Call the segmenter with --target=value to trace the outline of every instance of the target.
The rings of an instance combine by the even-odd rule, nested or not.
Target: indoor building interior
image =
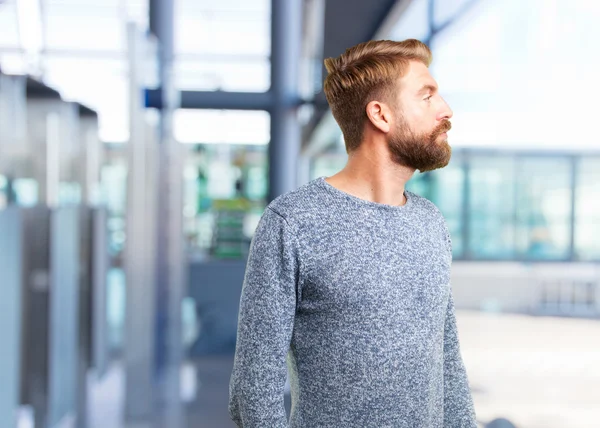
[[[0,0],[0,344],[0,428],[235,428],[228,412],[228,388],[235,349],[240,295],[251,239],[266,206],[275,198],[316,178],[331,176],[343,168],[348,159],[342,134],[323,95],[324,59],[337,56],[353,45],[369,40],[418,38],[434,53],[430,71],[454,114],[449,139],[454,154],[448,167],[414,175],[406,188],[434,202],[446,219],[452,237],[452,285],[462,352],[480,428],[591,428],[600,426],[600,139],[596,128],[600,96],[600,1],[581,0]],[[291,404],[288,384],[285,401],[288,412]]]

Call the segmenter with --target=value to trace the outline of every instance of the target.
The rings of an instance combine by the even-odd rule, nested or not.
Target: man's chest
[[[313,240],[302,284],[302,303],[312,310],[353,310],[371,313],[387,306],[400,310],[408,309],[420,312],[437,311],[447,300],[450,284],[450,272],[451,258],[442,234],[434,228],[425,233],[415,234],[409,227],[395,232],[366,227],[361,229],[332,228],[321,234],[319,239]]]

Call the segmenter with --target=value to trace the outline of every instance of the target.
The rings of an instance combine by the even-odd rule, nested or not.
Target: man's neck
[[[326,179],[328,183],[340,190],[362,199],[373,202],[395,206],[404,205],[406,201],[404,195],[405,185],[414,174],[415,170],[392,163],[389,155],[372,153],[366,155],[358,151],[350,156],[347,164],[341,171]]]

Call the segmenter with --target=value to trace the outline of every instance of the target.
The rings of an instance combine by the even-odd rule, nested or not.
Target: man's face
[[[444,167],[449,163],[451,156],[451,148],[447,140],[447,132],[451,127],[449,120],[452,116],[452,111],[437,91],[437,84],[431,76],[427,67],[419,61],[410,61],[408,71],[399,81],[399,93],[395,110],[397,120],[395,128],[390,134],[388,143],[394,161],[401,165],[407,166],[425,172]]]

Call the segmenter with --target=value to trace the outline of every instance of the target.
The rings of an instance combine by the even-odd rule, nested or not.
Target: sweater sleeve
[[[476,416],[466,370],[461,354],[452,288],[451,288],[447,305],[444,329],[444,428],[477,428]],[[448,256],[452,261],[452,243],[449,231],[444,220],[443,225],[448,252]]]
[[[460,348],[452,293],[450,293],[445,323],[444,338],[444,427],[451,428],[477,428],[476,417],[468,380],[465,367],[460,352]]]
[[[238,427],[249,428],[282,428],[288,426],[284,402],[284,389],[287,371],[286,358],[289,348],[295,318],[298,263],[295,242],[295,237],[285,219],[268,206],[257,227],[251,244],[241,293],[236,346],[233,369],[229,385],[229,414]]]

